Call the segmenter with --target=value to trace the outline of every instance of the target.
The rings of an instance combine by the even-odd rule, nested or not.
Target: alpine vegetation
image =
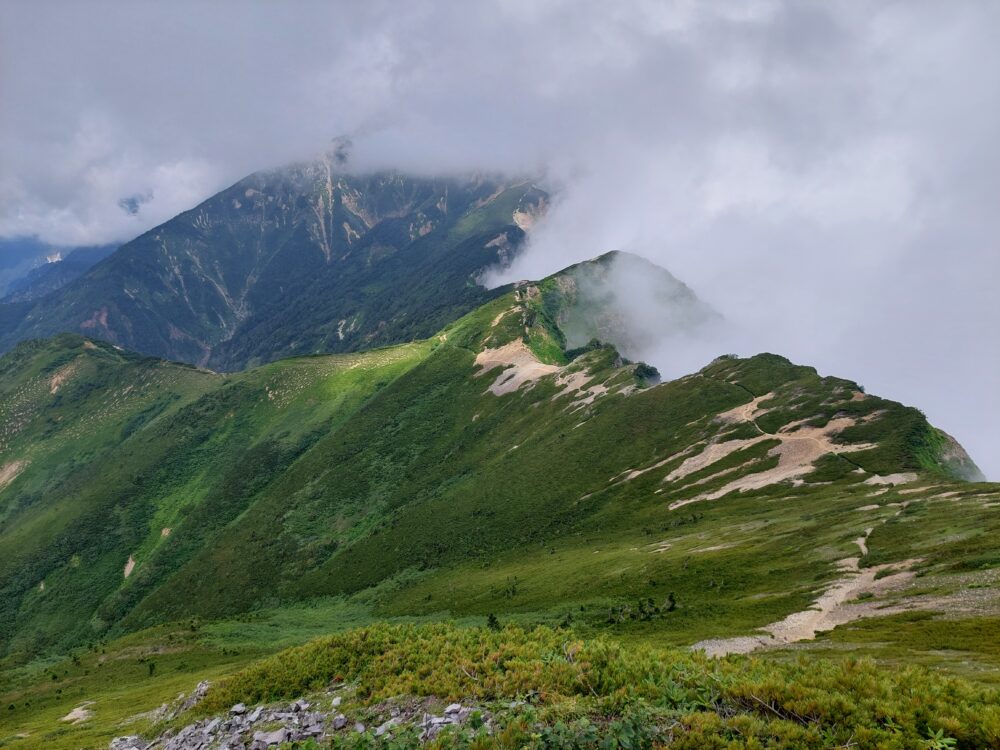
[[[997,12],[984,4],[648,3],[454,3],[138,4],[97,2],[0,5],[0,550],[0,749],[10,750],[279,750],[1000,749],[1000,489],[997,483],[997,263]]]

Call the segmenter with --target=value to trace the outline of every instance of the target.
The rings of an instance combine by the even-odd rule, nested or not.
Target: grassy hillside
[[[223,533],[226,526],[251,504],[256,493],[313,443],[426,353],[426,343],[333,358],[305,358],[231,377],[118,352],[113,346],[70,335],[45,342],[24,344],[1,361],[7,393],[4,403],[5,443],[1,459],[5,478],[0,501],[0,575],[3,639],[8,654],[32,654],[99,637],[164,576]],[[129,560],[142,561],[127,576]]]
[[[807,647],[829,656],[856,647],[887,663],[922,661],[991,683],[1000,658],[988,645],[1000,571],[994,540],[1000,528],[1000,496],[995,485],[960,481],[975,465],[916,409],[864,393],[857,385],[767,353],[747,359],[723,358],[680,380],[658,384],[655,371],[598,342],[569,349],[564,328],[574,321],[558,278],[520,286],[417,343],[358,353],[289,359],[230,376],[145,358],[76,335],[24,344],[0,360],[4,431],[0,465],[0,631],[10,724],[61,742],[104,741],[126,715],[153,708],[203,677],[216,679],[262,655],[321,634],[378,621],[513,622],[564,628],[634,646],[700,647],[714,655],[763,649],[779,661]],[[98,695],[95,721],[74,730],[54,715]],[[925,720],[913,732],[943,728]]]

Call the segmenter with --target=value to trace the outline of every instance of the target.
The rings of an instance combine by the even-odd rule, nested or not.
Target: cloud
[[[42,4],[5,3],[0,14],[0,236],[33,235],[61,245],[126,240],[256,169],[308,156],[346,135],[354,168],[392,167],[427,172],[491,169],[537,174],[558,191],[549,216],[505,278],[536,277],[610,249],[630,249],[663,264],[746,332],[740,352],[769,348],[917,406],[966,444],[988,473],[1000,478],[1000,439],[997,435],[1000,309],[993,286],[1000,275],[1000,219],[994,205],[1000,186],[1000,54],[994,42],[1000,7],[993,3],[884,2],[599,2],[592,0],[372,3],[78,3],[67,0]],[[135,196],[150,197],[133,213],[120,208]]]

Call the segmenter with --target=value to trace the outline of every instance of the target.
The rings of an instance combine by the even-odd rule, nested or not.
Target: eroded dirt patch
[[[13,481],[30,463],[24,460],[15,460],[7,463],[0,467],[0,491]]]
[[[912,472],[898,473],[881,476],[877,475],[871,477],[865,480],[865,484],[872,485],[887,485],[891,486],[908,483],[915,481],[919,478],[917,474]]]
[[[836,443],[834,438],[857,421],[849,416],[832,419],[823,427],[810,426],[803,420],[789,424],[774,433],[764,432],[754,420],[762,414],[760,403],[770,397],[770,393],[754,399],[749,403],[722,413],[716,419],[729,424],[749,422],[761,433],[754,438],[709,443],[702,452],[692,457],[664,478],[664,482],[672,482],[714,464],[733,453],[767,440],[778,440],[779,444],[768,451],[768,457],[778,457],[777,465],[769,469],[745,474],[732,480],[716,490],[672,503],[669,509],[675,509],[694,502],[717,499],[732,492],[754,490],[783,482],[801,479],[814,470],[816,460],[828,454],[837,455],[867,450],[877,446],[867,443]],[[704,482],[716,477],[707,477]]]
[[[88,707],[93,705],[93,701],[85,701],[76,707],[65,716],[60,719],[60,721],[70,723],[76,725],[88,720],[93,716],[93,711]]]
[[[590,404],[609,391],[605,384],[592,384],[593,377],[587,370],[571,365],[564,367],[541,362],[521,338],[499,347],[483,349],[476,357],[477,377],[498,367],[504,368],[487,390],[497,396],[518,391],[524,386],[531,387],[540,379],[555,374],[555,383],[559,390],[551,399],[555,400],[567,395],[579,395],[568,407],[574,410]]]
[[[520,338],[500,347],[481,351],[476,357],[475,364],[480,368],[477,377],[497,367],[505,368],[490,385],[488,390],[498,396],[516,391],[524,385],[536,381],[540,378],[560,371],[560,367],[540,362],[534,354]]]
[[[868,540],[875,527],[869,527],[854,542],[861,555],[838,560],[837,565],[844,575],[828,586],[809,609],[793,613],[781,620],[761,628],[762,633],[731,638],[706,640],[695,644],[692,648],[704,650],[708,656],[723,656],[734,653],[747,653],[760,649],[781,647],[801,641],[814,639],[817,634],[865,617],[890,615],[905,611],[911,607],[902,604],[887,606],[873,599],[899,589],[914,578],[915,574],[910,568],[921,560],[912,559],[860,569],[861,559],[868,554]]]
[[[692,648],[704,650],[709,656],[722,656],[734,653],[748,653],[758,649],[782,647],[796,642],[814,639],[817,634],[865,617],[898,613],[903,607],[885,607],[876,602],[857,599],[861,595],[877,596],[897,589],[912,579],[915,573],[907,569],[917,561],[910,560],[858,570],[859,557],[843,559],[839,564],[845,575],[825,590],[809,609],[793,613],[782,620],[763,627],[761,634],[731,638],[706,640],[695,644]],[[883,571],[889,571],[890,575],[884,575]]]
[[[56,394],[61,387],[72,378],[78,368],[78,363],[74,361],[59,369],[49,380],[49,386],[50,394]]]

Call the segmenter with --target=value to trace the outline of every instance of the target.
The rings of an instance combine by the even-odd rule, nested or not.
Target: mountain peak
[[[0,315],[0,345],[7,349],[20,340],[72,330],[155,356],[231,370],[289,355],[355,350],[424,337],[498,294],[474,283],[485,267],[508,261],[516,254],[530,224],[544,209],[547,196],[529,181],[500,176],[416,177],[396,172],[353,174],[339,170],[329,158],[252,175],[125,245],[82,276],[32,304],[7,305]]]
[[[591,260],[575,264],[541,282],[544,304],[564,333],[568,348],[581,347],[594,338],[612,344],[624,355],[632,359],[646,359],[650,353],[680,338],[696,337],[721,321],[721,316],[669,271],[639,255],[617,250],[600,255]]]

